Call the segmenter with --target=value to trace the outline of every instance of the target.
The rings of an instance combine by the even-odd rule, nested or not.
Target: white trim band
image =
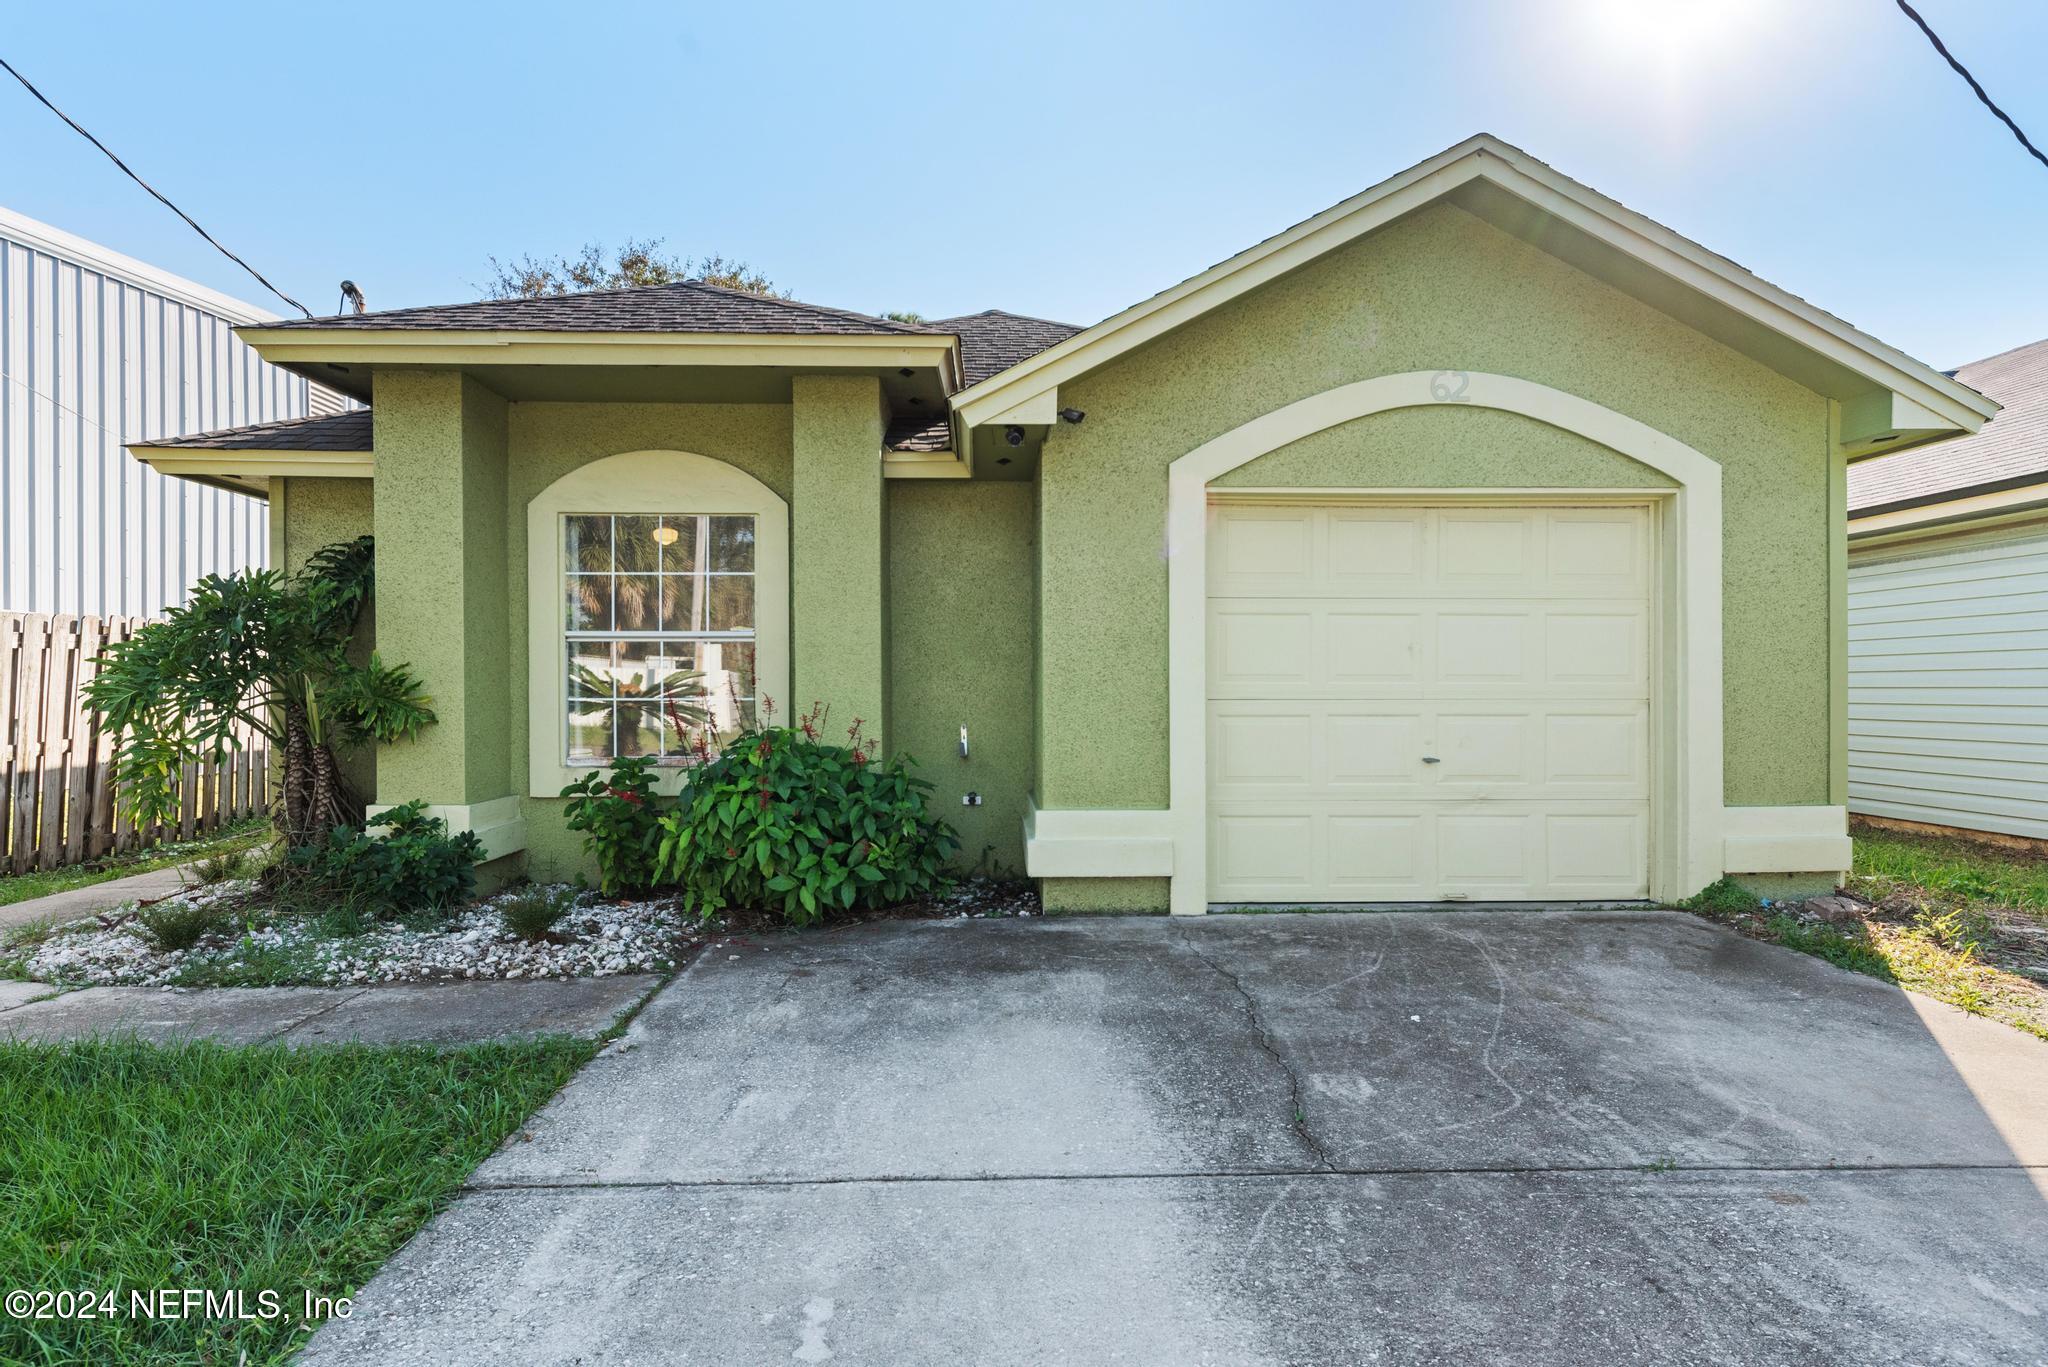
[[[427,816],[443,819],[451,836],[468,830],[474,832],[484,844],[483,863],[522,851],[527,847],[527,835],[520,797],[513,795],[470,804],[429,805],[424,809]],[[367,809],[367,824],[374,829],[379,823],[379,817],[397,804],[372,804]]]
[[[1028,877],[1167,877],[1173,873],[1174,849],[1171,812],[1161,810],[1038,809],[1034,800],[1027,800],[1025,823],[1025,868]]]
[[[1723,814],[1724,845],[1723,864],[1726,873],[1775,873],[1842,872],[1853,866],[1853,843],[1847,832],[1848,812],[1843,806],[1778,806],[1774,807],[1726,807]]]

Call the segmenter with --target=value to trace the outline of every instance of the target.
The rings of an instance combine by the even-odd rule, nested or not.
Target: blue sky
[[[1948,367],[2048,335],[2048,170],[2026,156],[1887,0],[1443,0],[1425,4],[699,4],[190,4],[20,6],[0,33],[0,52],[228,244],[317,312],[333,311],[345,275],[379,308],[471,298],[490,258],[574,250],[587,240],[660,235],[679,253],[743,256],[801,298],[868,311],[909,307],[932,317],[993,306],[1087,324],[1481,129],[1495,134],[1923,359]],[[0,86],[0,203],[255,302],[263,293],[9,81]],[[2048,138],[2048,7],[2035,0],[1918,0],[1921,10],[2038,142]]]

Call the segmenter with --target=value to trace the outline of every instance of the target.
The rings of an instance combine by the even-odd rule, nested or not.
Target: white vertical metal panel
[[[126,454],[127,442],[342,410],[352,403],[262,361],[231,329],[277,316],[0,208],[0,532],[0,610],[108,615],[155,615],[183,601],[196,578],[268,563],[268,509],[260,499],[158,474]]]
[[[1849,571],[1849,807],[1852,812],[2004,834],[2048,839],[2048,528],[2035,528],[1853,553]]]

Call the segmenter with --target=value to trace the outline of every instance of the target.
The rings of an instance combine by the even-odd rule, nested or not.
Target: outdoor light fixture
[[[1062,420],[1071,424],[1079,424],[1085,419],[1085,412],[1075,408],[1068,407],[1059,410],[1058,415]]]
[[[1020,447],[1026,438],[1022,426],[1010,425],[1005,428],[1004,438],[1011,447]]]
[[[664,524],[653,531],[652,536],[658,545],[665,547],[675,544],[679,537],[679,529]]]

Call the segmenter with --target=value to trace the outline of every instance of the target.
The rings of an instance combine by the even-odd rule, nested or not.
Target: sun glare
[[[1654,62],[1668,78],[1719,64],[1757,35],[1769,12],[1771,0],[1579,0],[1589,38],[1609,58],[1624,63]]]

